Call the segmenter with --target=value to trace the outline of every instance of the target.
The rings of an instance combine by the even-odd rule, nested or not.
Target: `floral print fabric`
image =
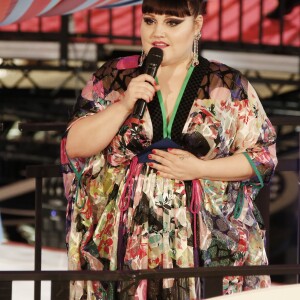
[[[67,219],[67,239],[70,270],[116,270],[171,269],[201,266],[226,266],[263,265],[268,264],[264,244],[264,226],[254,200],[262,185],[269,182],[277,162],[275,152],[275,133],[252,86],[238,71],[216,62],[209,62],[209,66],[198,87],[198,91],[184,125],[180,139],[182,146],[204,160],[216,159],[243,152],[255,170],[256,176],[242,182],[230,182],[201,179],[188,182],[163,178],[145,163],[138,163],[137,155],[154,142],[153,137],[157,126],[147,109],[141,123],[129,117],[106,149],[87,159],[68,159],[65,149],[65,137],[62,141],[61,156],[66,196],[68,200]],[[143,280],[137,284],[126,282],[86,282],[76,281],[71,284],[71,299],[201,299],[200,278],[183,278],[181,279]],[[77,102],[70,126],[79,119],[101,111],[118,101],[131,79],[139,74],[138,55],[109,61],[97,71],[87,84]],[[223,283],[223,294],[269,286],[269,276],[225,277]]]

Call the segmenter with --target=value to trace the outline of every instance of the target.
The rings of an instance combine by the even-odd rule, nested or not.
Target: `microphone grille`
[[[148,62],[153,63],[159,65],[161,64],[163,57],[163,50],[161,48],[153,47],[149,50],[149,52],[147,56],[147,60]]]

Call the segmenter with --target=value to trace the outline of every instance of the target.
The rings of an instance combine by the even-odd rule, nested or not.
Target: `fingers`
[[[154,78],[151,76],[147,74],[142,74],[135,78],[135,80],[141,81],[145,82],[145,81],[149,83],[153,86],[157,85],[156,84],[155,78]]]
[[[148,157],[153,160],[154,160],[160,164],[166,166],[170,166],[168,165],[172,164],[172,160],[174,160],[174,155],[168,153],[168,152],[161,150],[154,149],[150,155]]]
[[[181,155],[185,155],[189,153],[190,152],[188,152],[184,150],[173,148],[168,148],[168,152],[174,155],[176,155],[180,156]]]
[[[158,150],[160,149],[155,149],[153,150],[151,155],[157,159],[159,160],[164,159],[168,161],[174,162],[174,160],[179,158],[182,159],[182,157],[188,157],[192,155],[188,152],[184,150],[178,149],[173,149],[169,148],[168,151]]]
[[[132,79],[127,88],[127,89],[124,94],[123,100],[126,105],[132,109],[134,107],[135,103],[138,99],[142,99],[148,103],[153,100],[155,93],[159,88],[154,78],[147,74],[144,74]]]
[[[166,178],[182,180],[190,180],[196,178],[198,178],[194,171],[195,167],[197,170],[197,163],[198,159],[188,152],[180,149],[175,149],[166,151],[154,149],[148,157],[154,161],[149,163],[149,166],[157,170],[159,175]]]
[[[150,84],[146,83],[141,83],[141,84],[134,87],[134,91],[129,92],[129,96],[130,95],[132,100],[142,99],[146,101],[146,102],[150,102],[153,99],[155,91],[150,86]]]
[[[146,90],[143,91],[147,92],[150,92],[150,96],[151,95],[153,99],[155,92],[159,90],[159,85],[158,85],[153,77],[147,74],[143,74],[139,76],[133,79],[132,78],[131,84],[132,82],[131,86],[135,87],[139,87]],[[144,100],[146,100],[145,98]]]
[[[152,150],[152,153],[148,155],[149,160],[150,159],[154,161],[147,164],[158,171],[158,174],[166,178],[174,178],[173,171],[171,167],[172,165],[172,156],[174,157],[174,155],[172,155],[166,152],[167,151],[157,150]]]

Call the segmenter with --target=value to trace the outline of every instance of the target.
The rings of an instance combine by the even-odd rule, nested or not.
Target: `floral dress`
[[[264,265],[268,263],[265,250],[264,225],[254,201],[261,187],[270,181],[277,163],[275,151],[275,132],[251,84],[236,70],[217,62],[211,62],[200,56],[200,65],[190,68],[179,94],[172,117],[167,121],[164,106],[160,92],[148,106],[141,121],[129,116],[106,149],[89,158],[69,159],[65,150],[66,135],[61,142],[61,157],[66,197],[68,201],[67,216],[67,237],[69,270],[122,270],[167,269],[220,266]],[[210,160],[230,156],[236,153],[243,153],[255,171],[255,177],[242,181],[214,181],[206,179],[183,181],[163,178],[140,158],[152,145],[172,142],[203,160]],[[201,299],[200,280],[196,278],[169,279],[159,280],[141,280],[136,285],[129,282],[77,281],[71,283],[71,299]],[[138,66],[138,55],[110,60],[97,70],[78,98],[70,125],[82,118],[102,111],[118,101],[131,79],[142,72]],[[223,294],[270,286],[269,276],[230,276],[223,278]]]

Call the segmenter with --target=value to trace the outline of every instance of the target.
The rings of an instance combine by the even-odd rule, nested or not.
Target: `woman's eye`
[[[174,27],[180,24],[181,23],[183,22],[180,20],[168,20],[167,23],[169,26]]]
[[[148,25],[150,25],[154,23],[154,19],[147,17],[142,19],[144,20],[144,22]]]

